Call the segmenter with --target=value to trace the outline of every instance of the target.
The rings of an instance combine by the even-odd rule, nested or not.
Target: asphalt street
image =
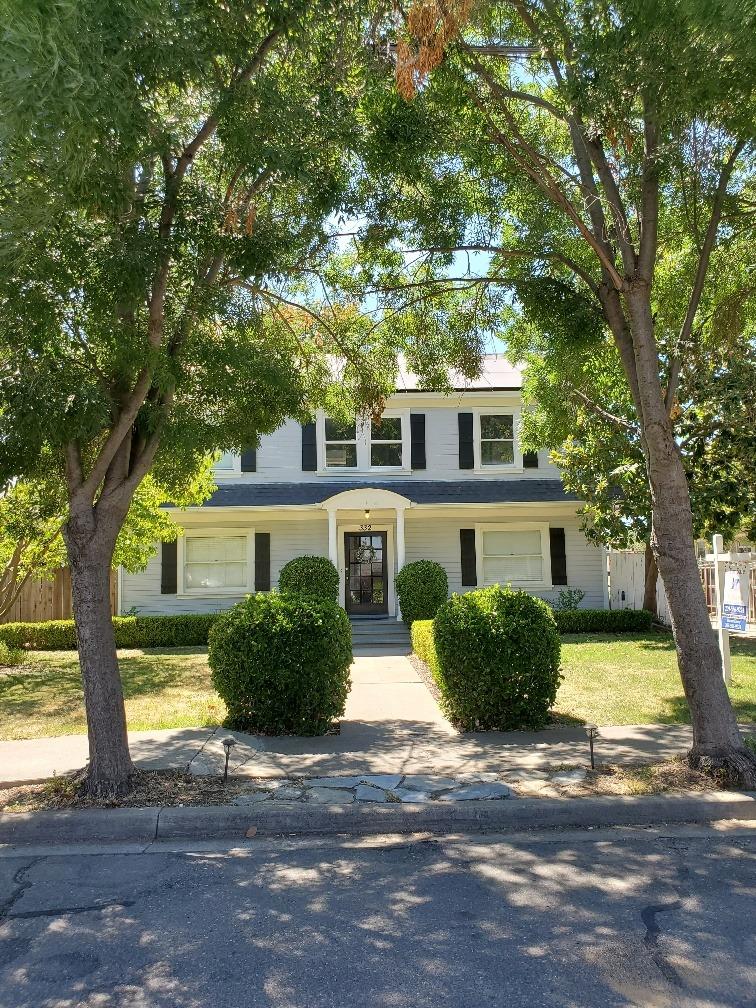
[[[327,1008],[485,1008],[654,1006],[661,1008],[753,1008],[756,1000],[756,830],[669,829],[666,833],[631,829],[531,837],[375,838],[364,840],[252,840],[236,851],[212,845],[192,849],[156,848],[130,853],[99,849],[58,852],[5,852],[0,858],[0,1007],[5,1008],[110,1008]]]

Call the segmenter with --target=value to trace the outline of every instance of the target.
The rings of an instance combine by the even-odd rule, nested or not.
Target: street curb
[[[243,839],[249,836],[373,835],[386,833],[519,832],[531,829],[573,828],[644,825],[666,823],[701,823],[731,819],[756,822],[756,792],[717,792],[650,796],[547,799],[527,799],[407,805],[400,804],[306,805],[299,803],[272,803],[265,806],[194,806],[129,809],[125,808],[37,812],[0,815],[0,845],[85,843],[126,841]]]

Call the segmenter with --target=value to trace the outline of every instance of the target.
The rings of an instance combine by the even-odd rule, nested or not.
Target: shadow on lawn
[[[42,716],[46,718],[66,719],[79,714],[83,708],[82,683],[76,652],[68,652],[63,659],[52,661],[29,659],[22,665],[0,674],[0,715],[3,719]],[[183,648],[179,649],[153,649],[122,654],[119,659],[124,696],[126,700],[148,695],[158,696],[162,691],[176,685],[179,674],[174,659],[184,655],[205,654],[203,649]],[[165,656],[165,662],[154,661],[155,656]],[[186,677],[187,669],[182,667],[181,676]]]

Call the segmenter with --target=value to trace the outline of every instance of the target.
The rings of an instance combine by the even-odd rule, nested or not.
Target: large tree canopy
[[[70,565],[90,740],[89,784],[94,790],[124,787],[131,770],[106,586],[115,543],[137,489],[150,470],[162,487],[182,486],[208,452],[250,445],[290,416],[304,419],[319,405],[341,413],[378,406],[393,385],[399,349],[420,372],[432,361],[474,373],[480,356],[476,339],[438,317],[433,330],[434,354],[424,351],[425,330],[373,324],[338,262],[340,226],[360,213],[360,190],[352,183],[358,161],[381,162],[383,139],[370,102],[377,70],[364,34],[370,7],[361,0],[277,3],[146,0],[83,0],[72,5],[45,0],[9,0],[0,60],[0,481],[55,472],[67,487],[67,517],[63,531]]]
[[[752,247],[756,102],[755,12],[725,0],[622,0],[609,6],[590,0],[500,0],[493,2],[417,0],[406,7],[396,33],[396,85],[408,104],[398,109],[395,136],[404,137],[403,124],[416,122],[428,142],[428,150],[403,144],[393,185],[383,187],[375,208],[394,225],[383,234],[401,245],[416,271],[411,289],[389,271],[376,286],[406,300],[466,289],[470,306],[508,322],[513,312],[538,329],[555,349],[560,342],[602,374],[610,400],[623,408],[629,398],[646,476],[651,512],[651,542],[669,599],[681,672],[694,727],[693,761],[722,767],[743,782],[754,782],[754,761],[745,750],[722,680],[720,655],[709,622],[696,564],[690,494],[674,418],[680,408],[680,381],[718,277],[720,251],[726,246]],[[620,375],[625,388],[610,389]]]

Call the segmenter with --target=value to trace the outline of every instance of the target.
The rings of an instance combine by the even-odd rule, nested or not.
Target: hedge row
[[[625,609],[619,610],[575,609],[571,610],[554,611],[554,617],[560,634],[598,633],[645,632],[651,629],[654,617],[650,611]]]
[[[654,617],[652,613],[646,610],[603,610],[581,609],[577,610],[554,611],[554,617],[560,634],[636,632],[645,632],[651,629]],[[414,652],[433,670],[436,659],[434,644],[432,620],[422,620],[412,624],[411,633]]]
[[[207,645],[209,631],[218,614],[190,614],[155,616],[135,616],[113,617],[117,648],[129,648],[194,647]],[[10,623],[0,625],[0,641],[4,641],[10,648],[25,648],[33,650],[76,650],[77,646],[74,622],[69,620],[33,623]]]

